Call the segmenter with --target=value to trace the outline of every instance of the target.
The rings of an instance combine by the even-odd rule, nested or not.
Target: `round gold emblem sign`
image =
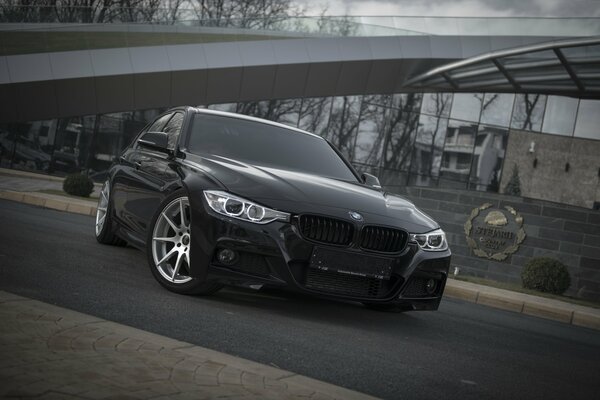
[[[476,256],[500,261],[504,260],[510,255],[516,252],[526,236],[523,226],[523,218],[512,206],[505,206],[504,209],[492,208],[492,204],[486,203],[481,206],[473,209],[469,217],[464,226],[467,243]]]

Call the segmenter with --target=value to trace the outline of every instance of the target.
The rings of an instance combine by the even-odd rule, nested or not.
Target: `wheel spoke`
[[[177,243],[177,237],[153,237],[154,242],[155,241],[166,242]]]
[[[176,247],[174,247],[156,264],[159,266],[169,259],[177,252]]]
[[[180,214],[181,223],[181,227],[187,227],[188,224],[186,223],[185,216],[184,202],[182,198],[179,202]]]
[[[163,212],[162,215],[163,217],[172,228],[175,232],[179,231],[179,229],[171,219],[167,216],[165,212]]]
[[[105,219],[106,215],[107,214],[103,215],[104,216],[100,217],[96,225],[102,225]]]
[[[103,196],[107,203],[108,201],[108,197],[104,190],[102,192],[101,190],[101,195]]]
[[[184,254],[183,252],[179,252],[177,258],[175,266],[173,269],[172,277],[171,277],[173,282],[179,271],[183,260],[183,256]]]
[[[97,207],[97,210],[99,210],[106,213],[107,209],[106,207]]]

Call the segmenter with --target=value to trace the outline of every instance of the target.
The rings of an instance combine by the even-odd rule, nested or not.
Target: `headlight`
[[[443,230],[438,229],[436,230],[422,234],[410,234],[410,241],[418,244],[421,249],[428,251],[443,251],[448,249],[448,245],[447,243],[446,236]]]
[[[291,214],[264,207],[255,203],[229,193],[221,191],[205,190],[204,193],[207,202],[211,209],[220,214],[250,222],[261,224],[266,224],[278,220],[289,222]]]

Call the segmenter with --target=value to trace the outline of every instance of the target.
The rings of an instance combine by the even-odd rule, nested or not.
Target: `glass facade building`
[[[323,136],[337,147],[359,171],[372,173],[380,178],[382,184],[391,191],[396,187],[411,185],[497,192],[505,169],[504,161],[511,130],[534,132],[600,141],[600,100],[575,99],[570,97],[529,94],[483,93],[402,93],[393,95],[372,95],[290,99],[207,105],[211,109],[235,112],[267,119],[303,129]],[[57,175],[84,171],[97,181],[102,180],[108,167],[141,129],[165,109],[146,110],[0,125],[0,167],[34,171]]]

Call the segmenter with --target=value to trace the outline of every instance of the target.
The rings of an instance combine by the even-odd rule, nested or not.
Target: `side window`
[[[135,141],[133,148],[136,149],[138,148],[137,141],[145,132],[161,132],[163,127],[165,124],[173,114],[169,112],[169,114],[164,115],[155,120],[154,122],[149,125],[136,137]]]
[[[148,130],[150,132],[159,132],[163,131],[162,129],[165,124],[173,114],[169,113],[159,118],[152,124]]]
[[[178,137],[180,133],[182,125],[184,118],[184,114],[180,112],[176,112],[163,129],[163,133],[164,132],[168,134],[168,145],[170,149],[174,149],[177,142]]]

